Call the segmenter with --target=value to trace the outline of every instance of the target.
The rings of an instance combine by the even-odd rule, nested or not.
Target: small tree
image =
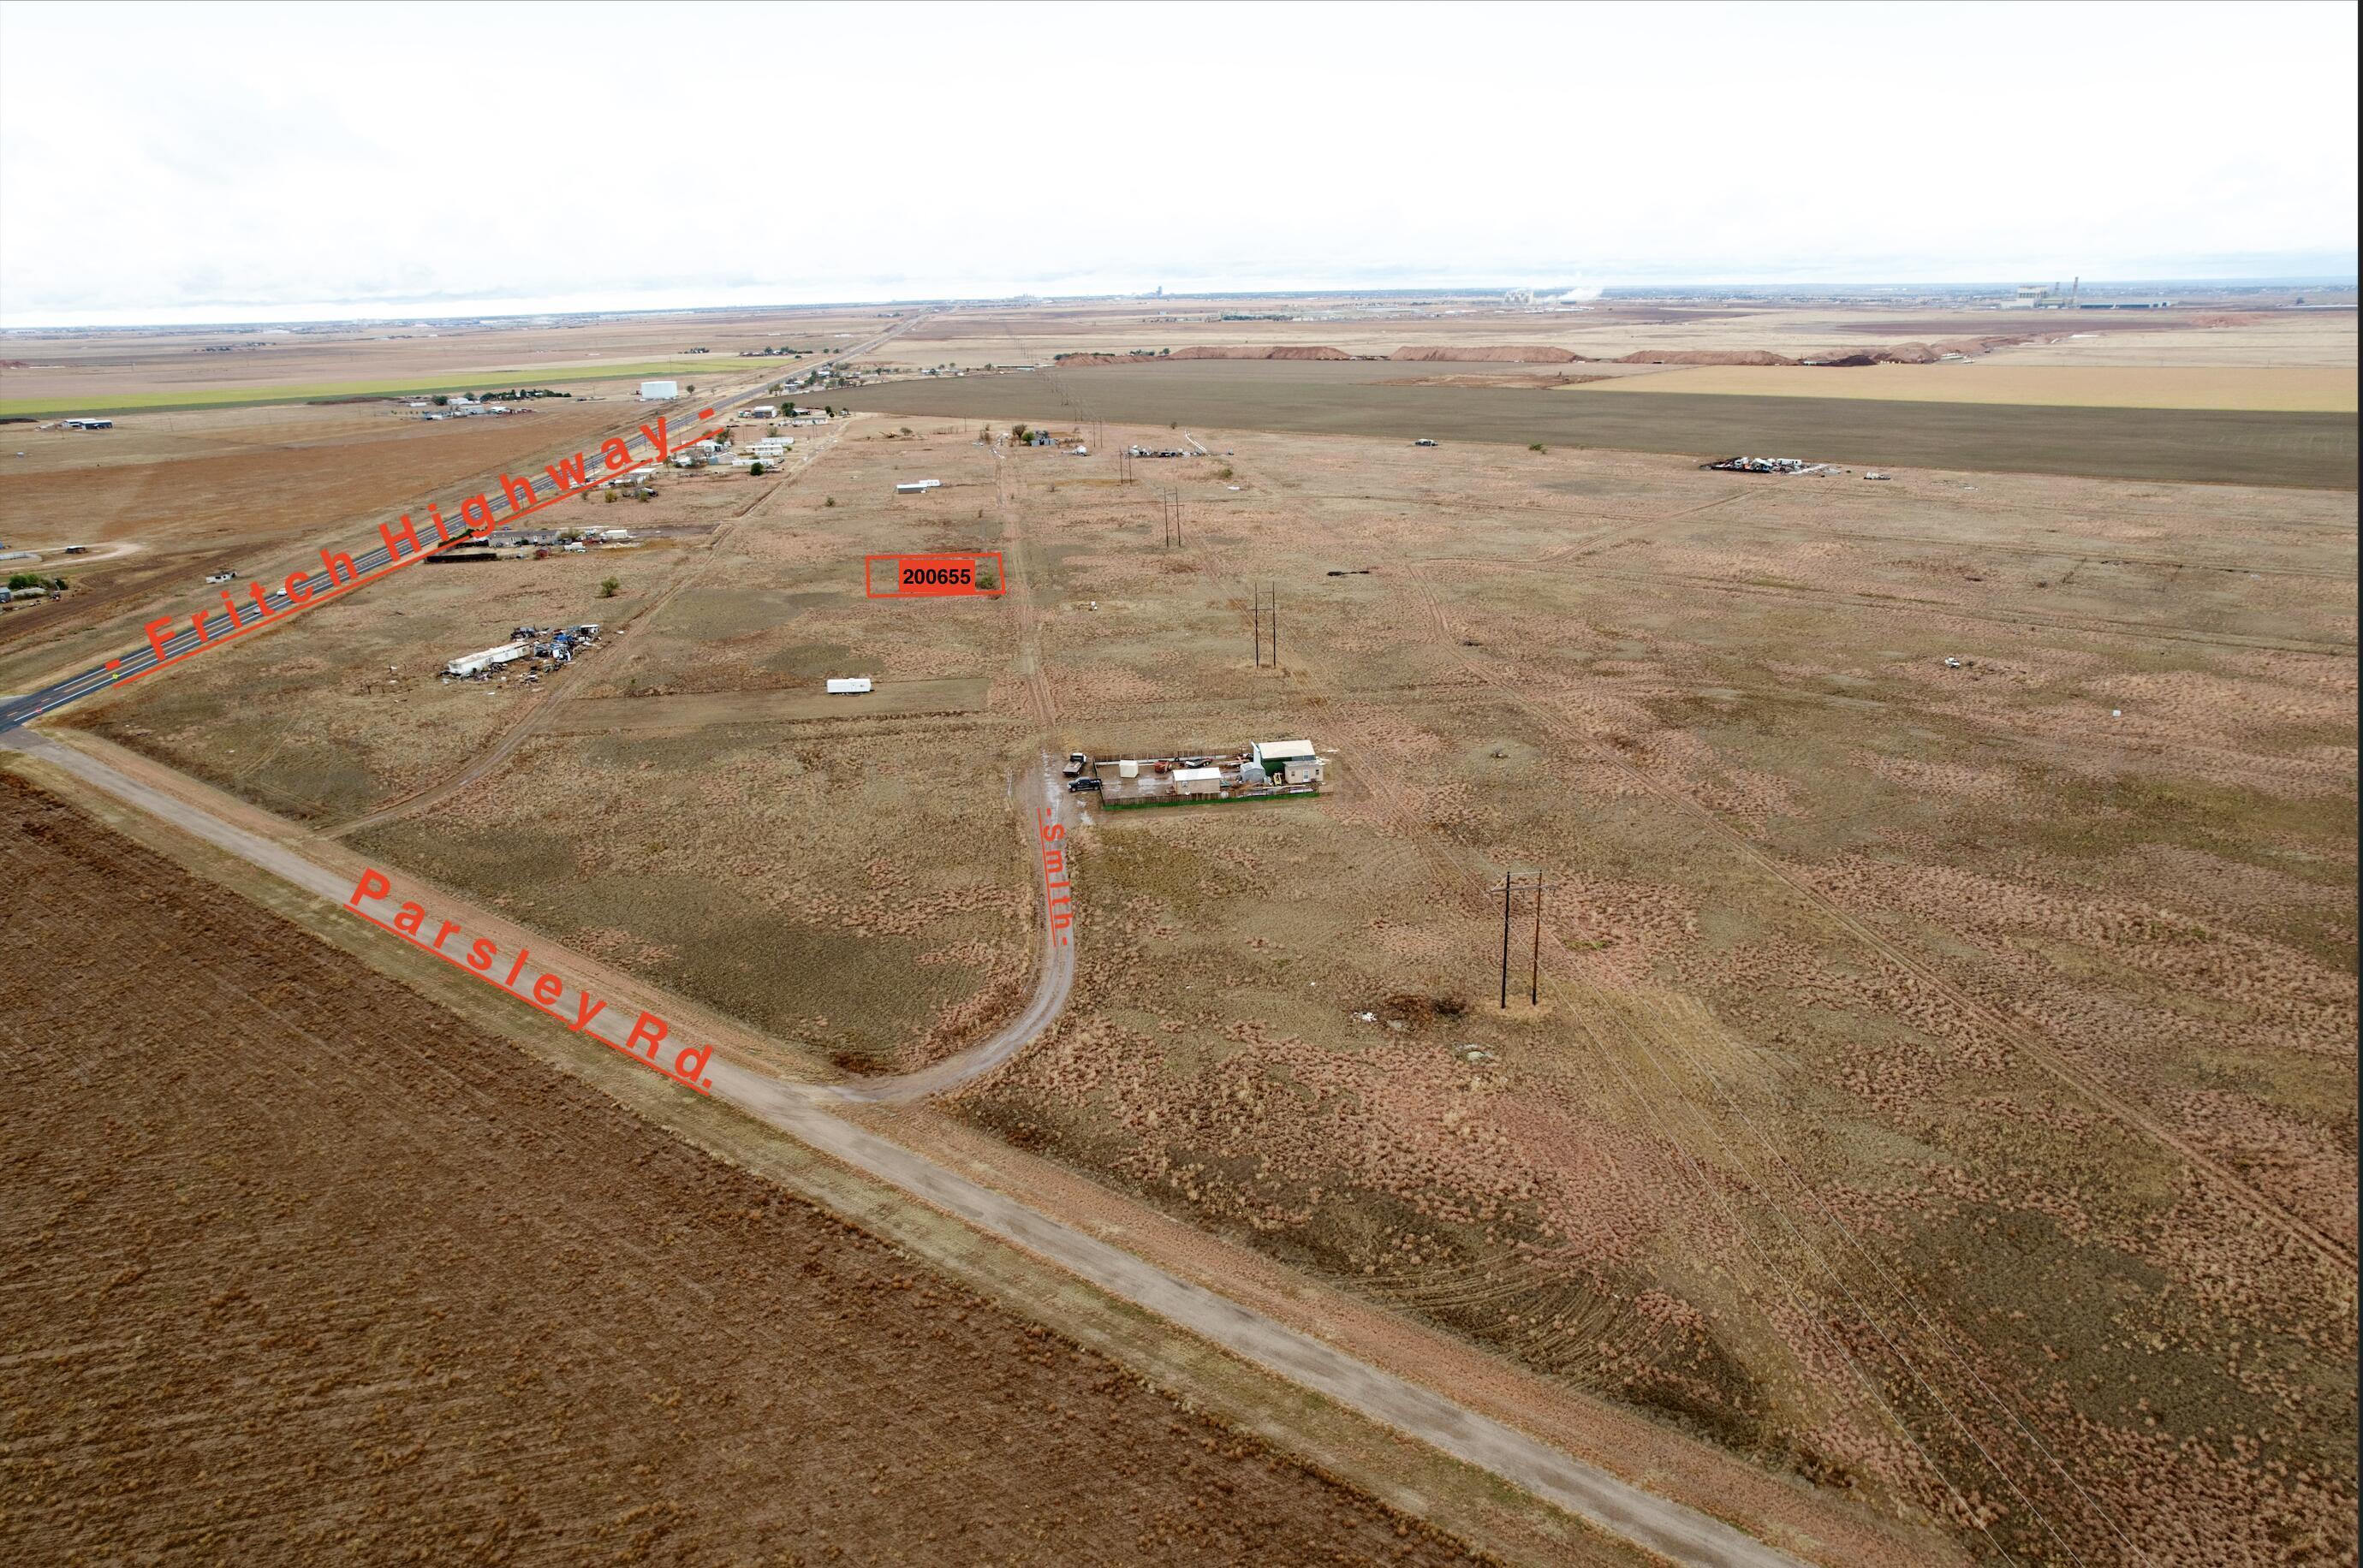
[[[604,580],[600,586],[599,598],[609,599],[616,596],[620,589],[620,580],[612,576]]]
[[[41,586],[41,580],[34,573],[17,573],[12,575],[8,580],[7,586],[12,591],[20,589]]]
[[[449,399],[447,394],[432,394],[431,402],[438,406],[448,406]]]
[[[1535,442],[1530,444],[1527,449],[1536,453],[1547,453],[1547,447],[1543,443]]]
[[[605,499],[606,503],[614,503],[617,498],[617,493],[613,488],[605,491]]]
[[[830,508],[834,508],[837,504],[833,496],[825,500],[825,507]]]
[[[767,471],[765,465],[761,460],[758,460],[751,465],[750,471],[750,477],[760,477]]]

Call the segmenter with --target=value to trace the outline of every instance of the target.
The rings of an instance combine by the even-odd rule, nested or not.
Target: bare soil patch
[[[1844,373],[1830,367],[1757,368],[1734,365],[1670,370],[1653,376],[1621,378],[1614,392],[1864,399],[1919,403],[2353,414],[2357,404],[2355,371],[2332,368],[2161,367],[2039,365],[1998,361],[1945,364],[1892,361],[1869,373]]]
[[[1692,394],[1543,396],[1533,389],[1380,386],[1376,365],[1191,363],[1133,375],[1111,369],[984,377],[868,386],[839,395],[857,408],[1002,422],[1089,417],[1144,425],[1439,439],[1673,453],[1702,459],[1750,452],[1867,466],[2024,472],[2137,480],[2258,484],[2351,491],[2356,483],[2357,423],[2351,414],[2226,411],[2013,407],[2005,405]]]

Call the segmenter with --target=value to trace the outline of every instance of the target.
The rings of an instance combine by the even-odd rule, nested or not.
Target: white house
[[[1272,778],[1292,784],[1318,783],[1323,776],[1320,760],[1312,745],[1307,740],[1254,743],[1251,748],[1252,759]]]

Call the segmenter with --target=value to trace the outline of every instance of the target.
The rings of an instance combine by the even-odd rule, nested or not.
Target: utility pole
[[[1503,889],[1503,911],[1502,962],[1500,980],[1500,1007],[1507,1010],[1507,968],[1511,931],[1511,903],[1514,892],[1531,891],[1535,897],[1530,982],[1530,1005],[1538,1005],[1539,954],[1540,929],[1544,890],[1558,884],[1546,879],[1540,871],[1525,873],[1505,873]]]
[[[1261,668],[1262,639],[1260,615],[1262,600],[1260,587],[1253,591],[1254,656],[1256,668]]]
[[[1533,948],[1530,973],[1530,1005],[1538,1005],[1539,943],[1543,904],[1543,892],[1548,884],[1538,881],[1536,885],[1536,901],[1534,912]]]
[[[1509,946],[1511,898],[1513,884],[1511,874],[1505,871],[1503,891],[1503,917],[1501,975],[1501,1010],[1507,1010],[1507,964]]]

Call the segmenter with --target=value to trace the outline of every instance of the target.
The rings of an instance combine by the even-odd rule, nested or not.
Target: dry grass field
[[[13,849],[0,922],[13,961],[0,982],[13,1051],[0,1213],[12,1242],[0,1349],[8,1367],[0,1552],[12,1562],[1446,1562],[1473,1561],[1459,1545],[1194,1412],[1104,1359],[997,1307],[761,1178],[696,1151],[592,1088],[490,1037],[269,913],[230,897],[10,776],[0,777],[0,820]]]
[[[1670,368],[1654,375],[1624,377],[1592,384],[1607,391],[1892,400],[1930,403],[2162,409],[2218,409],[2270,412],[2357,412],[2357,376],[2353,367],[2254,368],[2239,367],[2034,365],[2011,358],[1953,364],[1875,366],[1863,368],[1721,366]]]
[[[2344,502],[2275,492],[1918,474],[1894,485],[1712,475],[1653,458],[1487,454],[1200,431],[1227,461],[1141,466],[1183,496],[1191,548],[1162,555],[1143,495],[1075,483],[1073,461],[1029,453],[1025,507],[1061,602],[1101,608],[1057,622],[1048,662],[1069,741],[1103,756],[1271,734],[1311,734],[1341,758],[1325,802],[1109,818],[1081,848],[1091,959],[1059,1033],[969,1099],[986,1123],[1496,1346],[1824,1481],[1923,1506],[2016,1556],[2124,1556],[2129,1538],[2182,1562],[2350,1551],[2356,1124],[2354,547]],[[1492,1006],[1502,870],[1550,873],[1543,1009]],[[1245,605],[1254,581],[1282,584],[1285,674],[1251,669]]]
[[[110,698],[85,722],[295,816],[327,822],[495,762],[449,805],[361,831],[353,844],[774,1033],[782,1066],[871,1071],[937,1059],[1013,1013],[1030,986],[1036,903],[1015,779],[1043,745],[1111,758],[1305,735],[1337,759],[1320,800],[1094,817],[1073,839],[1082,957],[1072,1001],[1052,1032],[953,1103],[971,1124],[1503,1356],[1881,1513],[1939,1521],[1972,1556],[2016,1561],[2338,1562],[2355,1559],[2357,567],[2351,492],[2263,486],[2352,480],[2353,418],[2214,411],[2020,408],[1371,384],[1409,366],[1209,363],[864,388],[851,401],[960,411],[863,415],[792,484],[735,480],[616,512],[674,536],[623,560],[637,618],[520,732],[514,691],[349,692],[355,669],[425,657],[478,622],[579,613],[582,562],[451,569],[357,597],[334,645],[274,635]],[[1708,473],[1682,455],[1506,443],[1371,412],[1374,394],[1437,399],[1417,408],[1611,408],[1635,447],[1747,427],[1862,442],[1799,455],[1902,466],[1894,481]],[[1004,601],[868,601],[862,555],[1002,549],[1016,580]],[[1495,1006],[1503,872],[1547,873],[1536,1005]],[[1074,428],[1091,411],[1093,456],[976,444],[985,419]],[[335,734],[248,759],[240,695],[268,679],[281,734]],[[1248,604],[1259,585],[1281,596],[1280,668],[1251,663]],[[1117,467],[1115,447],[1187,436],[1214,455]],[[2114,477],[1994,471],[2009,445]],[[819,681],[867,673],[880,691],[832,710]],[[1182,504],[1182,546],[1159,546],[1163,496]],[[1513,966],[1537,935],[1520,901]]]

